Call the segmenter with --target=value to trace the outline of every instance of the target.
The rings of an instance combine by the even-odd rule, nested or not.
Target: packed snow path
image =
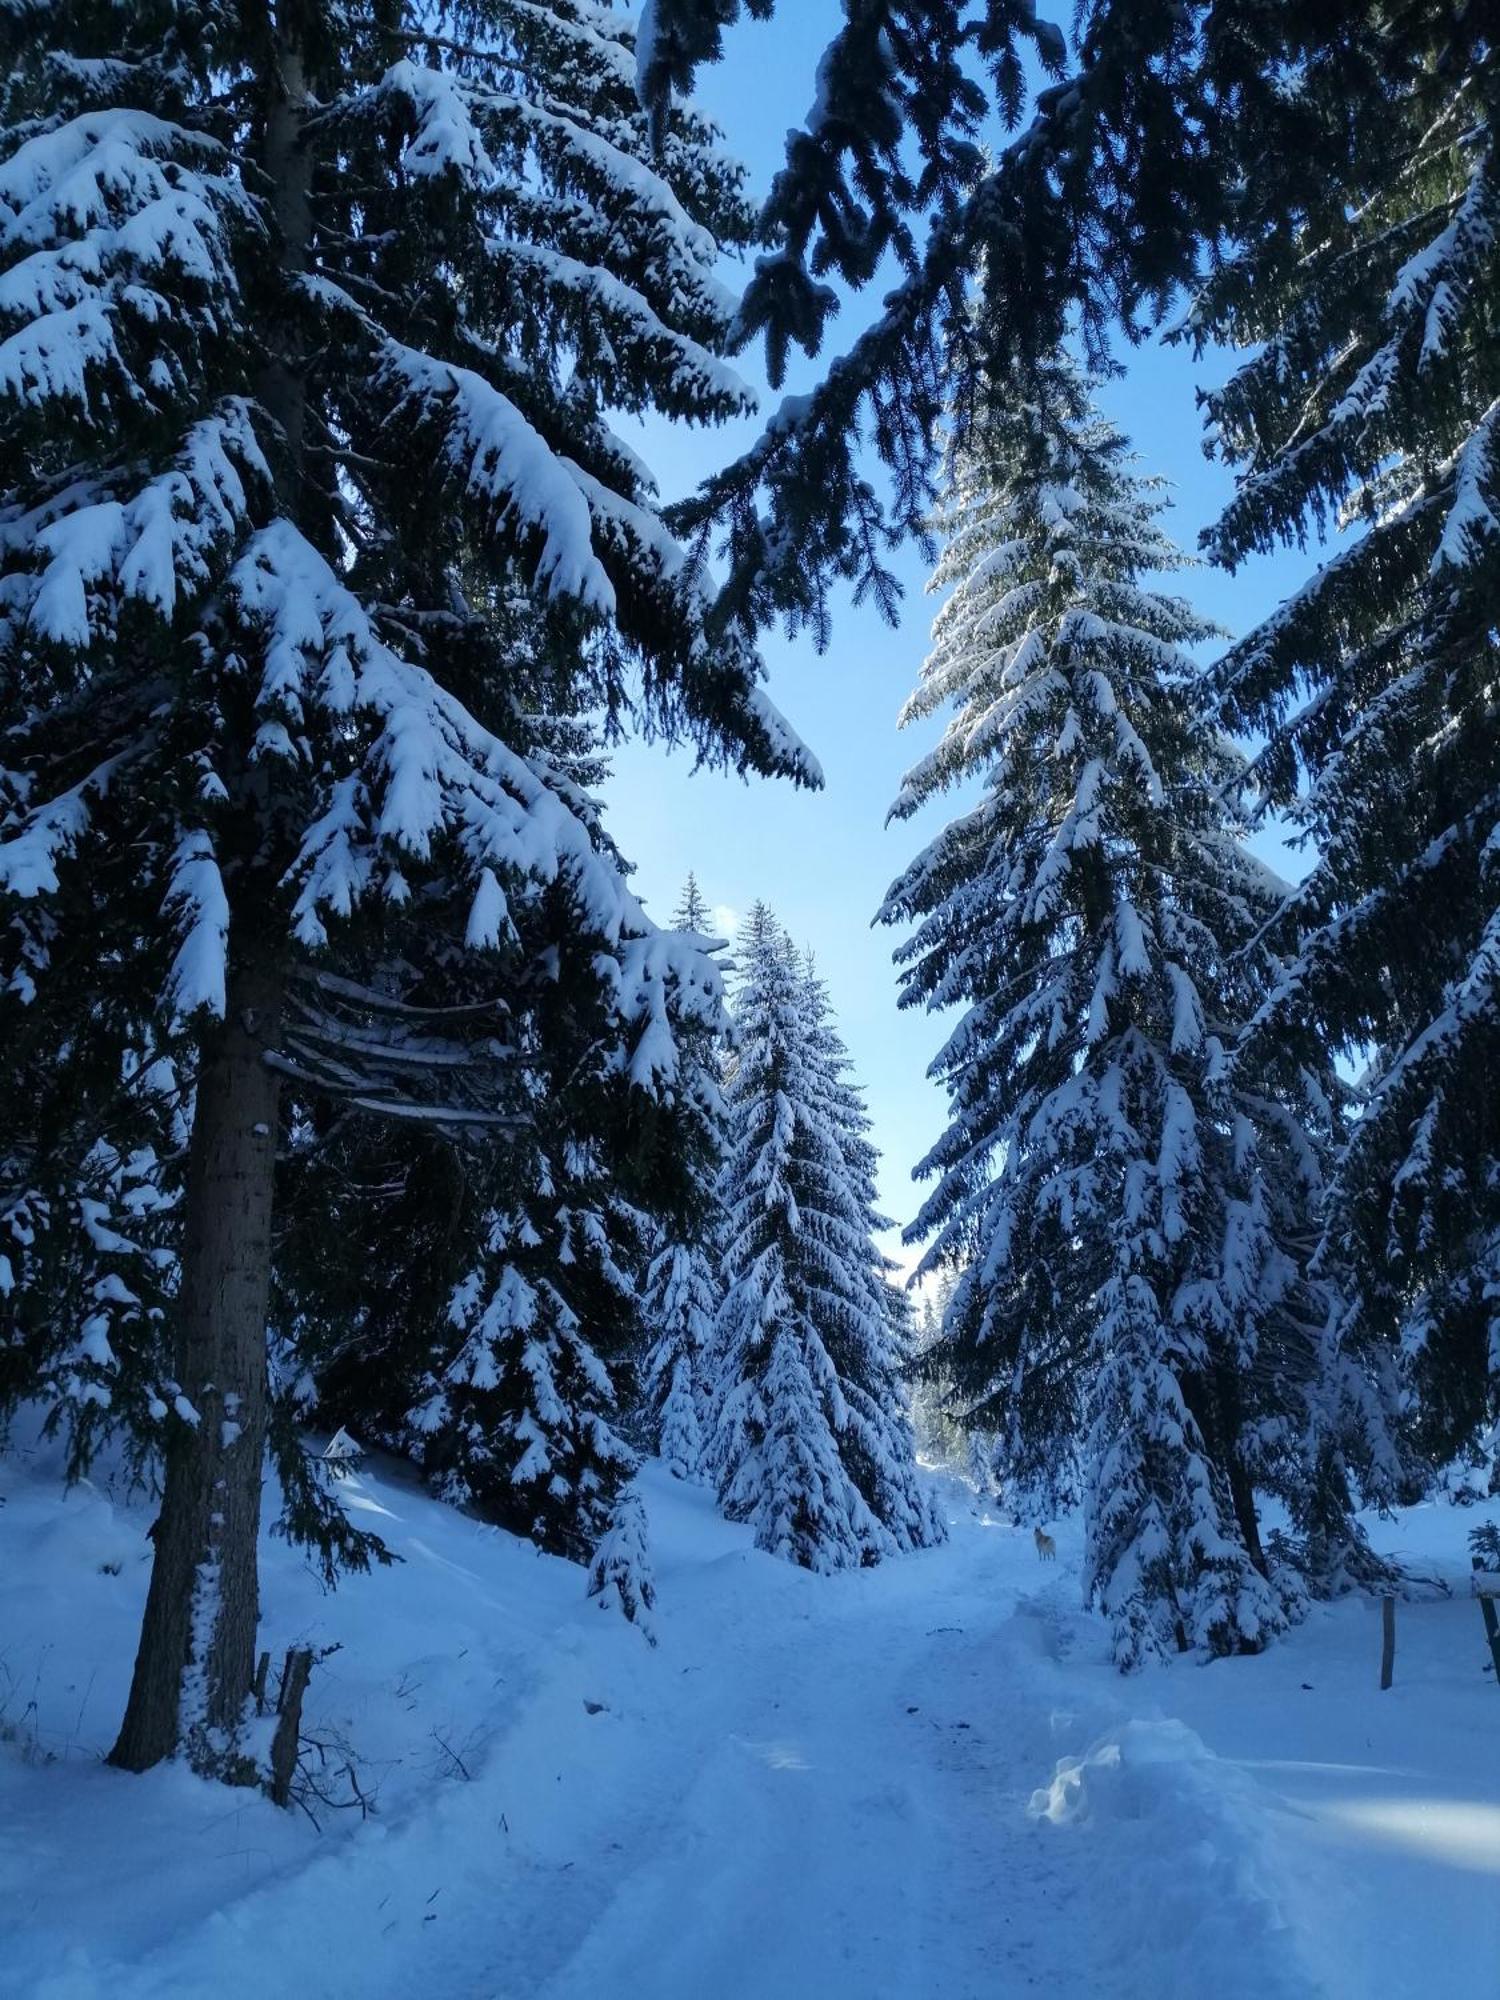
[[[1500,1851],[1494,1757],[1420,1839],[1400,1839],[1402,1800],[1419,1823],[1443,1760],[1456,1770],[1500,1739],[1475,1728],[1488,1711],[1421,1693],[1463,1627],[1405,1642],[1383,1726],[1403,1730],[1397,1755],[1354,1753],[1377,1712],[1350,1693],[1374,1679],[1359,1610],[1331,1614],[1265,1660],[1121,1680],[1107,1668],[1098,1626],[1078,1611],[1074,1538],[1063,1530],[1057,1567],[1038,1565],[1029,1533],[958,1510],[947,1548],[836,1578],[812,1577],[762,1556],[698,1494],[653,1471],[645,1475],[658,1561],[660,1648],[579,1598],[579,1574],[432,1504],[381,1472],[351,1488],[352,1505],[378,1513],[405,1563],[325,1598],[281,1544],[268,1543],[266,1623],[273,1632],[345,1642],[320,1672],[313,1725],[346,1733],[381,1786],[378,1817],[324,1830],[168,1770],[128,1780],[77,1754],[77,1739],[106,1741],[114,1691],[59,1684],[53,1704],[75,1748],[58,1763],[0,1762],[0,1992],[48,2000],[146,2000],[293,1993],[306,2000],[435,1994],[449,2000],[988,2000],[1035,1991],[1079,2000],[1426,1994],[1438,1937],[1457,1971],[1500,1947],[1493,1892]],[[104,1636],[139,1560],[138,1521],[97,1494],[63,1502],[37,1487],[0,1514],[7,1536],[38,1508],[49,1573],[67,1559],[102,1585],[87,1634]],[[37,1671],[36,1747],[47,1750],[49,1666]],[[63,1623],[56,1648],[87,1643]],[[13,1612],[0,1561],[0,1617]],[[1474,1694],[1500,1710],[1475,1668]],[[1242,1739],[1210,1751],[1216,1729]]]

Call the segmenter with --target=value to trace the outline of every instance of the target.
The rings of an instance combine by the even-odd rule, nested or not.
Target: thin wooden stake
[[[269,1792],[273,1803],[286,1808],[290,1803],[291,1787],[296,1768],[300,1735],[301,1710],[313,1663],[311,1648],[288,1650],[277,1704],[279,1717],[270,1752],[271,1783]]]
[[[1480,1574],[1476,1576],[1474,1588],[1478,1597],[1487,1640],[1492,1658],[1497,1687],[1500,1687],[1500,1620],[1496,1614],[1494,1598],[1483,1586],[1485,1582],[1493,1583],[1493,1577],[1483,1577],[1484,1564],[1477,1555],[1472,1561],[1472,1569]],[[1500,1590],[1494,1594],[1500,1597]]]
[[[1396,1638],[1395,1611],[1395,1598],[1387,1595],[1382,1601],[1382,1632],[1383,1636],[1380,1687],[1383,1692],[1392,1686]]]

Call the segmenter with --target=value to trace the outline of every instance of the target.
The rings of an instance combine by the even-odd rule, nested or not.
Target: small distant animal
[[[1043,1561],[1056,1561],[1056,1546],[1054,1538],[1038,1526],[1033,1531],[1038,1558]]]

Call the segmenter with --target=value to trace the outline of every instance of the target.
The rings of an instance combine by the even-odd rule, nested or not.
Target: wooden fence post
[[[1485,1586],[1495,1584],[1493,1574],[1487,1574],[1480,1558],[1475,1556],[1471,1565],[1476,1574],[1473,1587],[1479,1601],[1488,1644],[1494,1665],[1497,1687],[1500,1687],[1500,1622],[1495,1611],[1495,1597],[1500,1596],[1500,1587],[1492,1589]]]
[[[1395,1615],[1395,1597],[1387,1595],[1382,1601],[1382,1649],[1380,1687],[1383,1692],[1392,1686],[1396,1636]]]
[[[277,1704],[278,1718],[270,1753],[270,1795],[273,1803],[286,1808],[290,1802],[291,1787],[296,1768],[300,1733],[301,1710],[313,1663],[311,1648],[294,1648],[287,1652]]]

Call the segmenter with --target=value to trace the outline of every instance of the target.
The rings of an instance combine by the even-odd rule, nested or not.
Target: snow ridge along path
[[[98,1768],[122,1678],[113,1661],[145,1583],[135,1514],[90,1488],[68,1496],[7,1471],[11,1501],[0,1517],[0,1755],[0,1993],[36,2000],[153,2000],[292,1992],[311,2000],[441,1993],[445,2000],[988,2000],[1011,1994],[1281,2000],[1281,1996],[1429,1993],[1438,1927],[1457,1976],[1500,1944],[1492,1904],[1500,1851],[1482,1780],[1467,1787],[1458,1857],[1349,1837],[1359,1818],[1327,1809],[1397,1758],[1351,1753],[1369,1718],[1338,1676],[1366,1677],[1361,1606],[1323,1614],[1269,1658],[1120,1680],[1108,1666],[1101,1627],[1078,1610],[1073,1535],[1063,1526],[1057,1568],[1037,1566],[1029,1532],[973,1514],[959,1488],[948,1547],[838,1578],[815,1578],[764,1557],[694,1489],[645,1473],[660,1587],[659,1650],[582,1598],[580,1574],[429,1501],[384,1467],[348,1487],[406,1561],[327,1597],[282,1543],[266,1544],[268,1632],[344,1645],[315,1679],[310,1725],[347,1735],[382,1788],[375,1820],[337,1818],[322,1831],[167,1769],[135,1781]],[[1429,1658],[1414,1639],[1401,1657],[1412,1698],[1371,1713],[1401,1726],[1404,1776],[1376,1777],[1382,1797],[1419,1805],[1487,1711],[1463,1709],[1456,1743],[1435,1747],[1421,1690]],[[1208,1749],[1219,1726],[1247,1736],[1230,1757]],[[1452,1622],[1430,1649],[1435,1672],[1461,1628]],[[27,1545],[38,1554],[27,1576],[5,1559]],[[3,1696],[33,1689],[24,1714]]]

